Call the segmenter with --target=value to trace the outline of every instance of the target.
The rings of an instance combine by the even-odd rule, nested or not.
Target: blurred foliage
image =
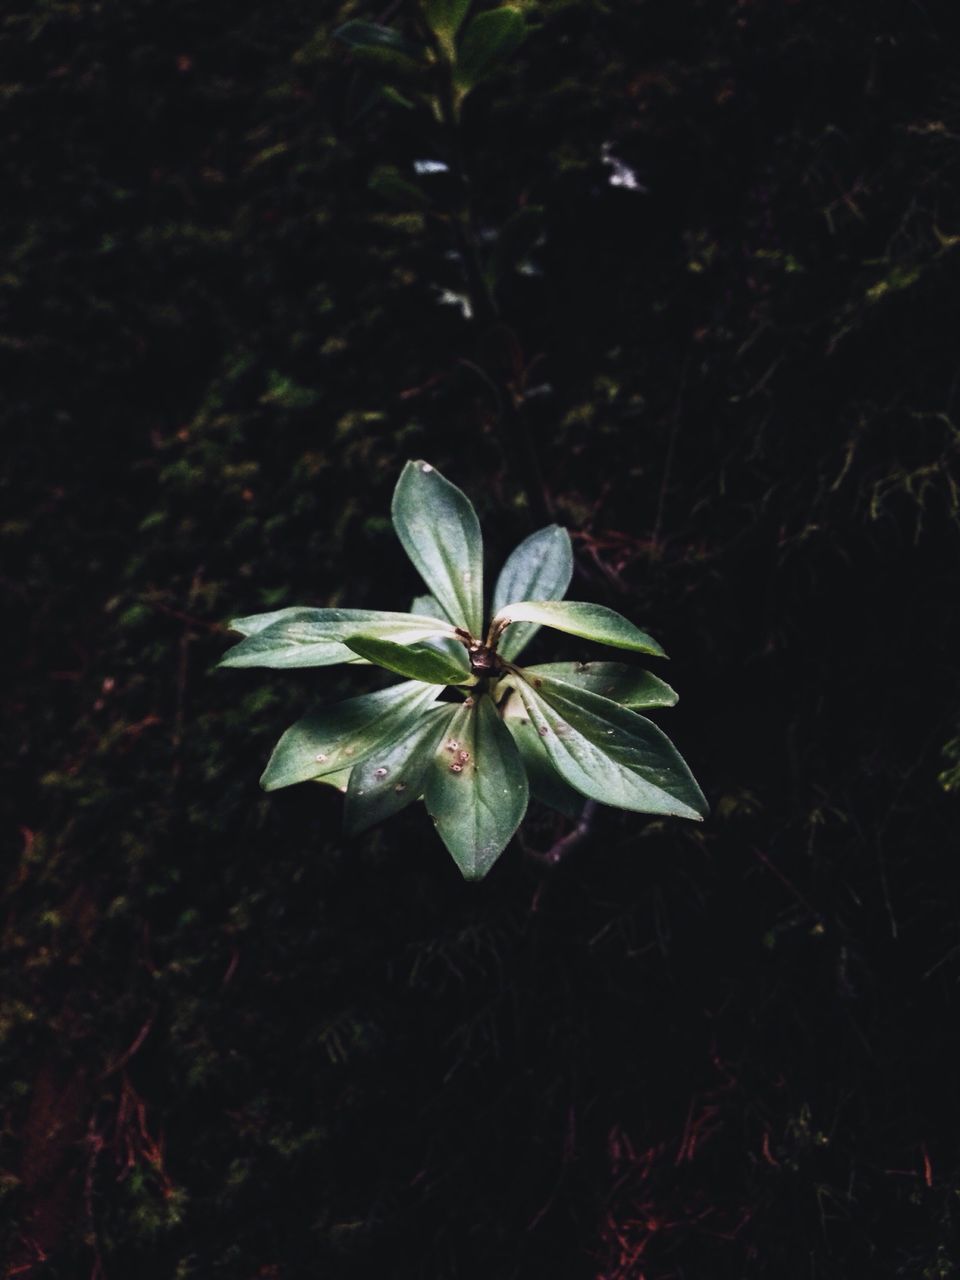
[[[532,31],[513,61],[464,103],[461,141],[476,237],[500,307],[498,322],[470,321],[443,173],[416,111],[372,100],[334,29],[371,13],[357,4],[14,0],[0,20],[2,295],[2,573],[10,647],[3,733],[5,865],[0,1003],[0,1253],[11,1275],[64,1277],[399,1277],[950,1276],[957,1268],[956,1034],[960,931],[956,882],[958,419],[954,309],[960,246],[960,89],[942,5],[570,0],[525,8]],[[339,837],[340,796],[317,786],[265,799],[254,785],[272,738],[310,701],[363,687],[362,673],[210,674],[227,641],[223,619],[293,603],[405,608],[417,585],[388,530],[388,498],[403,458],[427,456],[471,495],[501,555],[530,529],[533,496],[509,462],[505,415],[515,397],[540,461],[546,497],[574,534],[581,595],[648,624],[670,653],[682,701],[668,723],[716,808],[704,830],[610,814],[552,871],[534,856],[564,831],[544,814],[483,885],[465,887],[415,812],[348,845]],[[390,21],[413,37],[416,16],[401,4]]]

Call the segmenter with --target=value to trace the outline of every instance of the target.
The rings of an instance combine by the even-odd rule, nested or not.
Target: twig
[[[573,830],[559,839],[545,852],[527,850],[530,857],[551,867],[556,865],[574,848],[581,843],[590,833],[597,804],[592,800],[587,800],[580,816]]]

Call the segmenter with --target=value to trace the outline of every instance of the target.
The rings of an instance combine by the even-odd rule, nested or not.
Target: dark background
[[[805,0],[574,0],[530,8],[531,33],[519,57],[467,101],[462,138],[481,255],[498,254],[498,322],[442,300],[464,288],[440,178],[424,179],[426,212],[390,188],[438,148],[419,116],[382,106],[357,116],[352,56],[329,37],[360,6],[260,0],[11,1],[0,20],[2,571],[6,605],[0,1021],[0,1253],[8,1276],[120,1280],[362,1278],[669,1280],[694,1277],[942,1277],[956,1274],[958,1194],[958,710],[960,77],[946,27],[949,5]],[[484,525],[491,572],[548,505],[573,534],[578,568],[570,595],[615,607],[662,640],[681,705],[660,715],[714,806],[703,826],[601,810],[589,837],[552,870],[535,857],[569,828],[536,809],[485,883],[465,885],[419,807],[351,843],[340,837],[341,796],[306,786],[264,797],[256,780],[274,740],[310,701],[360,691],[357,672],[214,671],[231,616],[297,603],[404,609],[418,585],[388,525],[389,496],[405,458],[424,456],[472,496]],[[522,428],[540,460],[542,490],[526,482],[515,449]],[[587,647],[540,633],[540,656],[582,656]],[[631,168],[637,187],[613,186],[605,153]]]

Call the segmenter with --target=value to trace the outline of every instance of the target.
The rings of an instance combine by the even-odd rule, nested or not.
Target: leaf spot
[[[400,794],[406,790],[406,782],[400,781],[395,785],[394,789],[395,793]]]
[[[421,469],[423,473],[428,473],[433,471],[433,466],[427,463],[423,463]]]
[[[466,750],[461,750],[458,754],[457,760],[458,758],[459,763],[463,764],[470,760],[470,752]]]
[[[540,736],[544,737],[549,734],[549,729],[547,725],[541,725],[538,729]]]
[[[322,752],[316,754],[315,759],[316,763],[324,763],[328,758],[326,754]]]
[[[355,755],[355,747],[349,746],[344,749],[344,753],[347,757]]]
[[[446,744],[446,749],[449,751],[454,752],[458,750],[460,745],[459,741],[451,739]]]
[[[461,763],[454,762],[449,766],[451,772],[458,773],[462,772],[463,767]]]

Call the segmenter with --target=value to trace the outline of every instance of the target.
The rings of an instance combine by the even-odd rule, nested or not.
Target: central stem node
[[[472,673],[480,677],[498,674],[502,669],[501,661],[495,650],[483,644],[470,645],[468,649]]]

